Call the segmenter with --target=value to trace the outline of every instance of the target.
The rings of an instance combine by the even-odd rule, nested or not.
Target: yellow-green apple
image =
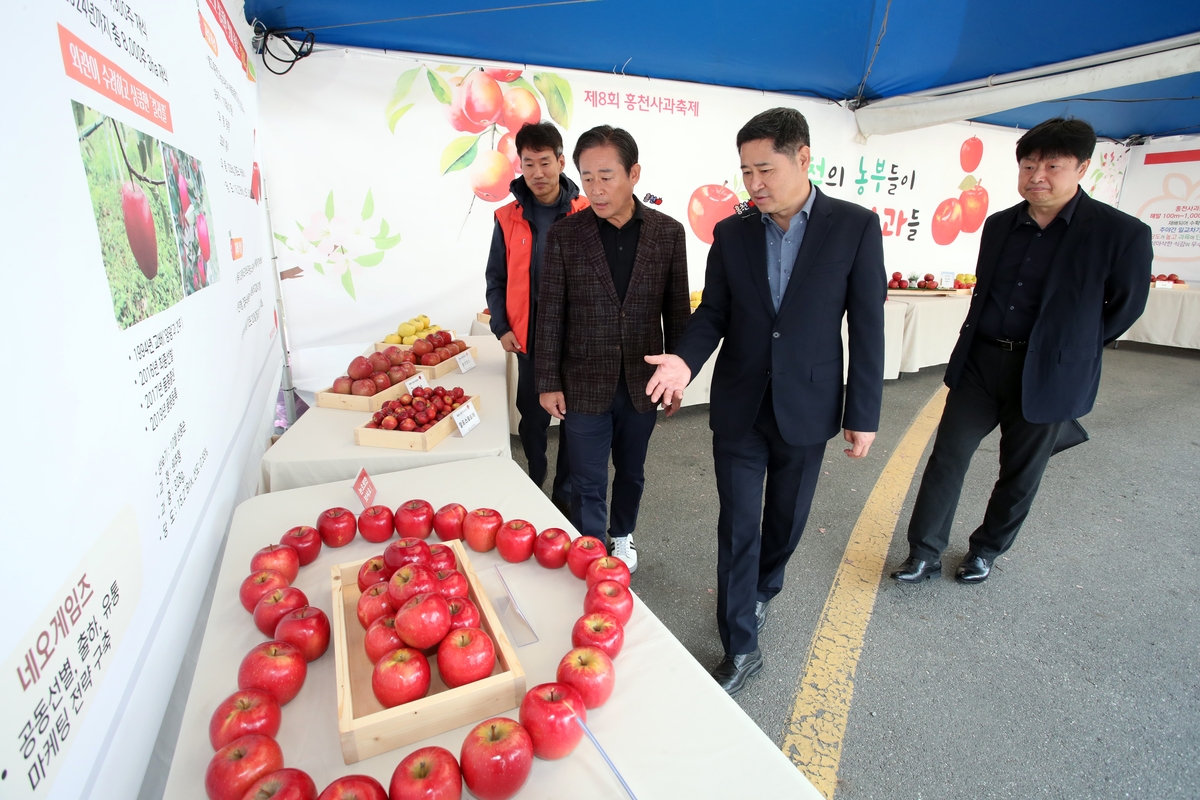
[[[425,656],[418,650],[408,647],[401,647],[386,654],[376,662],[372,675],[372,688],[376,697],[384,707],[391,708],[425,696],[430,684],[431,676],[430,666]]]
[[[278,733],[281,721],[281,711],[278,701],[270,693],[257,689],[248,689],[235,692],[219,704],[211,717],[209,728],[210,742],[214,750],[218,750],[242,736],[256,734],[273,737]]]
[[[299,555],[300,566],[305,566],[316,560],[321,550],[321,537],[316,528],[309,526],[298,526],[290,529],[281,537],[281,543],[286,544],[296,549]]]
[[[495,509],[485,508],[479,508],[470,512],[463,521],[463,536],[468,546],[478,552],[488,552],[496,547],[496,534],[504,522],[503,518]]]
[[[363,538],[372,543],[381,543],[391,538],[393,534],[393,512],[385,505],[376,505],[365,509],[359,517],[357,522],[359,531]]]
[[[440,642],[437,653],[437,664],[440,676],[449,689],[473,682],[489,676],[495,663],[495,651],[493,642],[486,632],[478,628],[461,628],[449,632]]]
[[[288,643],[279,641],[268,641],[256,646],[247,653],[239,666],[237,682],[239,689],[259,689],[270,693],[281,705],[285,705],[297,695],[304,683],[307,673],[307,663],[299,649]]]
[[[623,645],[623,626],[612,613],[597,611],[585,614],[577,621],[572,630],[572,646],[576,648],[590,646],[603,650],[611,658],[615,658],[619,653]]]
[[[591,562],[607,555],[604,543],[594,536],[581,536],[571,542],[567,557],[567,564],[572,574],[581,579],[586,578],[586,571]]]
[[[534,557],[542,567],[553,569],[560,568],[567,563],[568,553],[571,543],[571,539],[565,531],[559,528],[546,528],[536,538],[534,546]]]
[[[357,523],[354,514],[349,510],[343,507],[334,507],[322,512],[318,519],[317,528],[323,543],[330,547],[341,547],[353,540],[357,529]]]
[[[610,613],[624,626],[631,617],[633,609],[633,596],[628,587],[618,582],[604,580],[594,584],[587,590],[584,600],[584,613],[591,613],[595,611],[602,611]]]
[[[357,582],[360,592],[365,592],[369,586],[379,583],[385,583],[390,576],[383,557],[379,555],[364,561],[359,570],[357,577]]]
[[[584,702],[578,691],[566,683],[545,683],[534,687],[527,692],[520,706],[519,719],[531,738],[534,755],[545,760],[555,760],[563,758],[570,754],[578,744],[583,735],[583,729],[576,721],[576,717],[586,722],[586,710]]]
[[[430,546],[430,554],[427,566],[435,572],[447,571],[456,569],[457,563],[453,550],[449,546],[442,544],[434,544]]]
[[[514,719],[497,716],[480,723],[468,733],[463,743],[460,755],[460,764],[464,781],[469,791],[480,800],[506,800],[516,794],[526,782],[532,767],[533,751],[532,741],[527,731]]]
[[[234,740],[217,751],[210,761],[205,773],[205,789],[210,800],[242,800],[248,790],[259,778],[277,771],[283,768],[282,750],[273,738],[258,734],[250,734]]]
[[[373,777],[365,775],[348,775],[336,779],[332,782],[322,791],[316,800],[388,800],[388,794],[381,784]]]
[[[448,604],[445,598],[434,592],[414,595],[396,610],[396,631],[407,646],[423,650],[429,648],[439,643],[450,630],[450,613]]]
[[[453,596],[447,599],[451,615],[451,631],[463,628],[479,628],[481,623],[481,615],[474,603],[464,596]]]
[[[369,587],[359,598],[356,609],[358,619],[364,630],[369,627],[371,623],[383,615],[391,613],[395,610],[395,606],[390,596],[388,584],[378,583]]]
[[[309,605],[307,598],[301,590],[295,587],[288,586],[273,591],[264,595],[258,602],[253,613],[256,627],[266,636],[272,636],[280,619],[287,614],[302,607]]]
[[[299,554],[293,547],[281,544],[277,545],[273,544],[260,549],[252,556],[250,566],[252,572],[268,569],[272,569],[282,574],[287,580],[289,584],[294,581],[298,574],[300,565]]]
[[[497,531],[495,541],[498,552],[505,561],[516,563],[526,561],[532,556],[537,532],[533,525],[524,520],[515,519],[507,522]]]
[[[466,597],[469,592],[469,585],[464,574],[456,570],[449,570],[434,573],[438,580],[438,585],[436,591],[448,599],[452,597]]]
[[[451,503],[444,506],[437,511],[434,518],[434,529],[441,540],[463,539],[463,523],[467,512],[465,507],[458,503]]]
[[[306,606],[286,614],[279,622],[274,633],[275,640],[289,643],[301,651],[307,662],[312,662],[322,656],[327,650],[331,634],[330,622],[324,612],[312,606]]]
[[[585,573],[585,579],[589,589],[596,584],[602,581],[614,581],[626,587],[630,585],[631,575],[627,566],[621,559],[610,556],[604,556],[590,562]]]
[[[451,752],[442,747],[430,746],[418,749],[404,758],[393,772],[389,792],[390,800],[460,800],[462,789],[461,771],[457,761]]]
[[[396,533],[402,538],[411,538],[424,539],[428,538],[433,529],[434,510],[431,504],[421,499],[414,499],[408,501],[397,508],[394,514],[394,525]]]
[[[386,547],[383,555],[387,568],[394,571],[408,564],[414,564],[424,566],[428,565],[430,556],[429,545],[419,538],[407,537],[391,543]]]
[[[572,686],[583,699],[586,708],[593,709],[602,706],[611,696],[615,683],[615,670],[611,658],[600,648],[584,646],[573,649],[564,656],[557,667],[556,681]]]
[[[301,770],[293,768],[284,768],[259,778],[245,793],[242,800],[317,800],[317,792],[315,784],[310,776]]]
[[[510,193],[509,186],[515,175],[511,162],[505,155],[492,149],[478,155],[470,170],[469,177],[471,188],[480,199],[489,202],[498,202],[506,198]]]
[[[291,583],[286,577],[274,570],[258,570],[245,578],[239,590],[240,602],[247,611],[253,614],[257,604],[262,597],[276,590],[288,587]]]
[[[382,656],[395,649],[405,645],[395,630],[395,613],[388,613],[376,619],[367,629],[364,639],[364,647],[368,658],[372,664],[376,663]]]
[[[436,574],[422,565],[410,563],[402,566],[394,572],[387,585],[386,590],[390,596],[393,607],[398,610],[407,600],[417,594],[434,593],[438,592],[438,580]]]

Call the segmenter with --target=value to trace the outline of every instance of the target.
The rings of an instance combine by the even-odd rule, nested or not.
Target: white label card
[[[415,389],[419,387],[429,388],[429,384],[424,373],[420,372],[418,374],[408,379],[404,382],[407,389],[410,394]]]
[[[474,368],[476,364],[470,351],[468,350],[455,355],[461,373],[465,373]]]
[[[467,401],[451,414],[461,436],[465,436],[480,423],[480,419],[476,410],[471,401]]]

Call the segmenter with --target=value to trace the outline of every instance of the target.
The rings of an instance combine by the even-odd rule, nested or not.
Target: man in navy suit
[[[652,400],[675,400],[724,338],[711,384],[710,424],[720,507],[718,526],[718,628],[726,656],[711,674],[732,695],[764,667],[757,635],[765,623],[768,603],[782,588],[785,567],[804,530],[827,442],[842,429],[851,459],[866,457],[878,426],[882,393],[884,348],[883,308],[887,284],[879,219],[873,211],[826,196],[808,181],[810,143],[807,120],[795,109],[775,108],[755,116],[736,135],[743,178],[753,201],[716,225],[707,265],[703,298],[673,355],[646,356],[657,368],[645,390]],[[849,317],[849,371],[843,391],[842,316]]]
[[[1011,547],[1031,506],[1064,424],[1091,411],[1099,386],[1103,346],[1117,339],[1142,314],[1148,296],[1152,254],[1150,228],[1139,220],[1088,197],[1078,186],[1086,172],[1097,140],[1092,127],[1082,120],[1054,118],[1035,126],[1017,141],[1018,189],[1025,201],[989,217],[983,229],[977,266],[978,286],[946,371],[945,382],[950,388],[934,447],[924,473],[908,531],[910,556],[891,577],[903,583],[919,583],[939,574],[967,468],[982,439],[1000,425],[1000,471],[981,525],[970,535],[968,554],[955,572],[957,581],[974,584],[988,579],[994,559]]]

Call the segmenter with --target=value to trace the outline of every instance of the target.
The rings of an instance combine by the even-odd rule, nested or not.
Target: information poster
[[[1129,169],[1121,195],[1120,208],[1147,223],[1153,231],[1154,264],[1153,270],[1156,275],[1177,275],[1190,283],[1200,283],[1200,136],[1182,136],[1157,139],[1131,150]]]

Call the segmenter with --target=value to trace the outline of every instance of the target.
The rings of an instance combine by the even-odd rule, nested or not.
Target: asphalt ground
[[[1096,409],[1083,420],[1092,441],[1053,457],[1030,515],[1013,548],[996,563],[991,579],[978,586],[957,585],[952,575],[980,518],[997,473],[998,432],[985,439],[968,472],[942,578],[917,586],[897,586],[886,574],[907,556],[905,532],[929,447],[905,498],[853,679],[853,694],[835,778],[837,798],[1200,798],[1200,352],[1127,343],[1107,351]],[[855,462],[844,456],[840,439],[830,441],[807,527],[760,639],[767,666],[735,699],[777,745],[792,717],[812,638],[853,528],[894,447],[941,384],[944,367],[933,367],[885,384],[881,429],[868,459]],[[715,624],[716,498],[707,405],[683,409],[668,421],[660,414],[647,461],[647,485],[635,539],[641,560],[632,587],[703,666],[713,667],[723,656]],[[519,441],[513,437],[514,459],[524,463]],[[557,428],[551,430],[551,465],[557,443]]]

